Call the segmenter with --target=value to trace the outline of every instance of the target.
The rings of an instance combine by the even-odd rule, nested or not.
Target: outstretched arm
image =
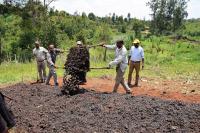
[[[111,45],[107,45],[104,43],[103,42],[100,46],[104,47],[108,49],[116,49],[117,48],[116,44]]]

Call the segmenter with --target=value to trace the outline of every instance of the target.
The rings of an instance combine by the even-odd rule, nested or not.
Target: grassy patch
[[[184,42],[171,42],[166,38],[157,38],[149,39],[142,41],[142,45],[145,51],[145,70],[141,71],[141,76],[153,78],[168,79],[188,79],[200,80],[200,46],[196,44],[191,44]],[[0,84],[5,84],[19,82],[28,81],[37,79],[36,63],[33,61],[30,63],[23,64],[19,63],[3,63],[0,67]],[[105,62],[104,59],[104,55],[105,49],[101,48],[97,48],[95,49],[90,49],[91,61],[91,67],[103,67],[108,66],[109,61],[111,61],[114,57],[114,51],[107,50],[107,57]],[[92,70],[86,75],[89,77],[100,77],[105,75],[115,77],[115,69],[110,70]],[[63,66],[65,62],[66,58],[65,54],[58,56],[57,66]],[[59,77],[63,76],[64,70],[59,68],[57,71]],[[128,71],[127,69],[126,74],[127,78]],[[48,67],[47,72],[48,74]]]

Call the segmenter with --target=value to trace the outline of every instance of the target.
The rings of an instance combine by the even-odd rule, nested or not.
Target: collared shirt
[[[59,49],[54,48],[54,50],[53,51],[49,51],[49,53],[51,57],[53,63],[55,64],[57,55],[62,51]]]
[[[39,47],[38,49],[36,48],[33,49],[33,54],[36,58],[36,61],[40,62],[45,60],[46,56],[47,55],[45,54],[49,52],[43,47]]]
[[[118,49],[120,48],[117,48],[116,44],[114,45],[105,45],[106,48],[111,49],[115,49],[115,59],[108,64],[112,66],[117,65],[119,65],[121,70],[123,71],[121,72],[125,72],[125,71],[128,65],[127,51],[125,47],[126,46],[122,46],[122,48]]]
[[[141,61],[144,57],[144,51],[142,47],[140,46],[137,48],[134,47],[136,46],[132,46],[130,50],[129,56],[131,57],[130,60],[133,61]]]
[[[52,60],[50,53],[46,53],[47,64],[49,66],[47,67],[54,66],[54,62]]]

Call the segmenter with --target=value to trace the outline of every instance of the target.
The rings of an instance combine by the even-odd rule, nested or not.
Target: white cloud
[[[146,5],[147,2],[151,0],[56,0],[58,1],[52,3],[51,6],[54,7],[59,10],[64,10],[69,13],[72,14],[76,11],[77,11],[80,13],[84,12],[88,14],[88,13],[93,12],[95,15],[100,16],[105,16],[110,14],[108,13],[116,13],[117,15],[121,15],[126,16],[129,12],[131,13],[131,17],[134,17],[142,19],[145,17],[146,19],[150,19],[151,18],[149,14],[151,13],[150,9]],[[188,18],[200,18],[200,12],[199,14],[200,4],[200,0],[190,0],[188,4],[188,6],[187,10],[189,15]],[[4,2],[2,1],[4,0],[0,0],[0,3]]]
[[[88,14],[88,13],[93,12],[95,15],[100,16],[105,16],[110,14],[108,13],[114,13],[118,15],[128,16],[126,15],[130,12],[131,13],[131,17],[134,17],[142,19],[144,18],[149,19],[151,18],[149,14],[151,13],[150,9],[146,5],[147,2],[151,0],[57,0],[57,2],[52,3],[51,6],[53,6],[57,9],[60,10],[64,10],[72,14],[76,11],[77,11],[80,13],[84,12]],[[200,9],[200,0],[190,0],[189,4],[188,5],[188,9],[187,9],[189,14],[188,18],[200,18],[200,14],[198,13],[198,9]]]
[[[146,4],[148,0],[57,0],[57,2],[52,3],[51,7],[52,6],[59,10],[64,10],[72,14],[76,11],[80,12],[85,12],[88,14],[89,12],[93,12],[94,14],[98,16],[102,16],[109,15],[109,13],[114,13],[118,15],[128,16],[126,15],[130,12],[132,17],[136,17],[141,19],[145,18],[144,17],[149,19],[150,17],[149,15],[150,11]]]

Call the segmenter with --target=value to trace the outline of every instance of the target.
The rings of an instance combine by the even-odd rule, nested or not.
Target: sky
[[[151,13],[150,9],[146,4],[146,3],[151,0],[58,0],[50,5],[53,7],[58,10],[63,10],[71,14],[75,14],[73,13],[76,12],[80,13],[84,12],[87,14],[91,12],[98,16],[109,16],[110,13],[114,13],[120,16],[121,15],[125,16],[126,17],[128,13],[132,13],[131,14],[132,19],[134,17],[141,19],[149,19],[151,18],[149,14]],[[189,15],[188,16],[189,20],[191,18],[200,18],[200,12],[199,14],[200,4],[200,0],[191,0],[189,1],[187,10]]]
[[[91,12],[92,12],[97,16],[109,16],[110,12],[111,14],[114,13],[118,15],[118,16],[122,15],[127,18],[127,14],[130,13],[131,13],[131,17],[134,18],[135,17],[139,19],[144,19],[144,18],[148,20],[151,18],[149,14],[151,13],[150,8],[146,6],[146,3],[151,0],[56,0],[56,2],[51,3],[50,7],[51,6],[60,11],[63,10],[71,14],[75,14],[73,13],[76,12],[80,13],[84,12],[87,14]],[[190,0],[188,4],[188,6],[187,10],[189,15],[188,16],[189,20],[191,18],[200,18],[200,12],[199,14],[200,4],[200,0]],[[0,0],[1,3],[4,0]]]

